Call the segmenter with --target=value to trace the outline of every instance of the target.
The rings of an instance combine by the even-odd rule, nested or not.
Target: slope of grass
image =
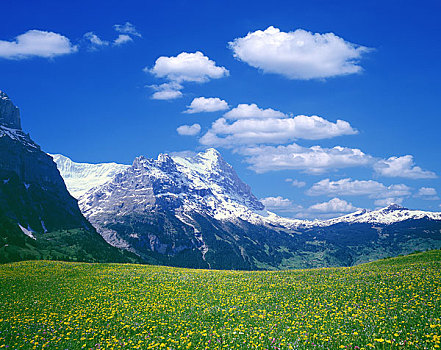
[[[19,349],[341,349],[431,349],[439,347],[441,331],[441,251],[431,251],[353,267],[275,272],[249,272],[194,270],[154,266],[33,261],[0,265],[0,348]]]

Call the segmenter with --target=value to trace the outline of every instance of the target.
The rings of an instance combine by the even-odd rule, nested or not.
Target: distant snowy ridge
[[[127,210],[152,210],[159,205],[172,212],[184,223],[191,226],[185,213],[198,212],[219,220],[235,221],[239,219],[258,225],[269,225],[274,228],[287,229],[325,227],[341,223],[353,224],[363,223],[387,225],[407,220],[415,220],[426,218],[433,220],[441,220],[441,213],[407,209],[395,204],[376,210],[360,210],[350,214],[327,220],[302,220],[281,217],[266,210],[260,201],[253,195],[249,186],[241,181],[231,166],[225,161],[217,150],[211,148],[192,157],[171,156],[166,154],[160,154],[156,160],[143,157],[136,158],[132,166],[114,163],[89,164],[72,162],[69,158],[61,155],[52,155],[65,182],[70,193],[79,200],[80,207],[87,218],[96,217],[107,211],[114,211],[118,202],[121,207],[120,214],[124,215]]]
[[[387,225],[412,219],[415,220],[426,218],[433,220],[441,220],[441,212],[432,212],[417,210],[411,210],[403,207],[397,204],[392,204],[387,207],[372,211],[366,210],[360,210],[350,214],[321,222],[321,226],[328,226],[340,223],[360,223],[383,224]]]

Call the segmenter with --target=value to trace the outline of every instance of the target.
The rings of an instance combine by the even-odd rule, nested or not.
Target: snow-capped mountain
[[[106,207],[119,202],[123,209],[116,215],[123,215],[128,211],[144,211],[150,209],[157,209],[170,210],[176,213],[195,212],[210,216],[217,220],[241,218],[245,220],[252,219],[258,211],[262,211],[264,207],[252,193],[249,187],[239,179],[233,168],[223,160],[218,151],[210,149],[192,158],[172,157],[166,154],[160,154],[156,160],[143,157],[136,158],[132,166],[102,186],[91,190],[80,197],[79,202],[83,212],[87,217],[94,217]]]
[[[250,187],[241,181],[234,170],[214,148],[191,157],[182,157],[160,154],[157,159],[136,158],[132,166],[109,164],[91,165],[71,162],[68,158],[61,156],[53,157],[70,188],[90,189],[78,197],[81,210],[106,240],[113,245],[130,250],[147,259],[153,259],[168,264],[197,267],[238,268],[281,268],[286,267],[344,265],[370,259],[371,251],[381,251],[380,255],[393,255],[412,250],[417,247],[441,247],[441,214],[406,209],[396,205],[373,211],[363,210],[334,219],[309,221],[284,218],[265,210],[264,206],[252,193]],[[421,240],[419,235],[409,236],[408,231],[414,223],[423,224],[434,234]],[[385,237],[393,237],[395,242],[384,249]],[[366,238],[362,249],[359,245]],[[73,179],[76,186],[69,185]],[[394,229],[401,224],[399,232]]]

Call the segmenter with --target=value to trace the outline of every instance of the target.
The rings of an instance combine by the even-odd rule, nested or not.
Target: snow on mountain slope
[[[74,198],[78,198],[92,188],[97,187],[109,181],[117,174],[125,170],[131,166],[127,165],[114,163],[103,163],[97,164],[79,163],[74,162],[69,158],[59,154],[50,154],[57,165],[59,171],[65,182],[67,189]]]
[[[441,213],[407,209],[395,204],[378,210],[360,210],[344,216],[327,220],[304,220],[284,218],[265,210],[264,206],[252,193],[250,187],[240,180],[233,168],[225,161],[217,150],[211,148],[192,157],[183,157],[160,154],[157,159],[136,158],[132,166],[113,163],[94,164],[76,163],[61,155],[52,155],[71,194],[79,200],[80,207],[86,217],[97,217],[104,212],[115,212],[115,215],[123,215],[129,211],[153,210],[159,208],[171,211],[184,223],[191,226],[185,214],[189,212],[198,212],[212,217],[217,220],[226,220],[233,221],[239,218],[254,224],[291,229],[321,227],[326,227],[341,223],[363,223],[387,225],[411,219],[415,220],[423,218],[434,220],[441,220]]]

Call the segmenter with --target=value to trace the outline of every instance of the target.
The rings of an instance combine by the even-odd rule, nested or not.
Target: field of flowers
[[[441,251],[431,251],[349,268],[340,268],[275,272],[248,272],[193,270],[153,266],[73,263],[38,261],[0,265],[0,348],[19,349],[281,349],[439,349],[441,337]]]

